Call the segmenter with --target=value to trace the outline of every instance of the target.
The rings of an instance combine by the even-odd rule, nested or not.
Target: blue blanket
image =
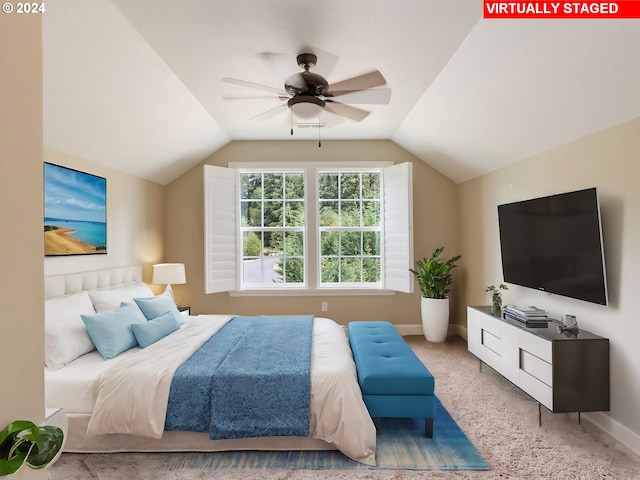
[[[307,436],[309,432],[310,372],[313,316],[252,317],[236,317],[229,322],[176,371],[171,385],[165,427],[166,431],[184,431],[209,432],[211,439],[256,437],[261,436]]]

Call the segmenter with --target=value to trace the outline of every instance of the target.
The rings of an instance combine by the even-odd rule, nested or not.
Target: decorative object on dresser
[[[169,292],[175,302],[175,298],[170,284],[185,284],[186,280],[185,265],[182,263],[162,263],[153,265],[152,283],[157,284],[166,284],[165,292]]]
[[[502,306],[502,295],[501,290],[508,290],[508,287],[502,282],[498,287],[491,285],[487,286],[485,291],[491,294],[492,304],[491,303],[492,310],[492,314],[500,313]]]
[[[423,330],[426,339],[431,342],[442,342],[446,339],[449,320],[449,302],[448,295],[452,281],[452,269],[456,267],[456,263],[462,255],[455,256],[444,262],[440,256],[445,247],[437,247],[430,258],[425,258],[416,262],[416,269],[409,269],[415,276],[422,294],[421,303],[421,311]]]
[[[509,319],[524,323],[531,327],[536,326],[542,326],[546,327],[548,320],[547,313],[545,310],[532,306],[523,307],[512,305],[506,305],[502,312],[504,318],[509,318]]]
[[[584,330],[577,332],[562,332],[559,321],[551,319],[545,322],[545,326],[532,328],[526,323],[507,318],[501,319],[490,314],[490,307],[467,307],[468,349],[483,363],[488,365],[539,402],[539,423],[541,419],[540,404],[555,413],[608,411],[610,403],[609,350],[609,340]]]
[[[563,316],[560,320],[559,330],[565,332],[563,331],[572,332],[579,332],[576,316],[568,314]]]

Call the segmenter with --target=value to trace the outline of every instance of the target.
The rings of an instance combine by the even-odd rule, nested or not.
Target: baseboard
[[[449,336],[455,335],[459,336],[465,340],[466,342],[467,340],[467,327],[462,325],[456,324],[449,326],[448,333]]]
[[[398,325],[394,325],[395,327],[402,336],[417,335],[423,335],[422,325],[410,324],[402,324]],[[459,336],[466,340],[467,338],[467,330],[464,326],[455,324],[451,325],[451,323],[448,327],[447,336]]]
[[[640,436],[632,431],[603,412],[592,412],[588,413],[583,413],[581,418],[585,419],[608,434],[635,453],[636,455],[640,455]]]
[[[402,324],[400,325],[394,325],[396,329],[402,336],[419,335],[423,335],[422,325],[410,324]]]

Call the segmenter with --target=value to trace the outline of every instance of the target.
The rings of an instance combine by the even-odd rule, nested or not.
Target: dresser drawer
[[[553,411],[553,391],[551,387],[523,370],[520,371],[518,386],[551,411]]]
[[[485,314],[482,318],[482,329],[488,332],[499,340],[501,339],[501,331],[502,321],[492,316],[486,316]]]
[[[524,331],[519,331],[519,336],[518,341],[520,349],[524,350],[541,359],[549,363],[552,363],[552,342],[539,337]]]
[[[469,307],[468,312],[468,349],[481,360],[496,370],[500,370],[501,358],[501,340],[498,320],[481,313]]]
[[[553,380],[552,365],[527,351],[520,349],[520,370],[525,372],[550,387],[553,385]]]

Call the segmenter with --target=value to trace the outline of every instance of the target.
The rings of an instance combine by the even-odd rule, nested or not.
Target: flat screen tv
[[[596,188],[582,190],[500,205],[498,209],[503,275],[506,282],[602,305],[607,305],[607,292],[599,207]]]

